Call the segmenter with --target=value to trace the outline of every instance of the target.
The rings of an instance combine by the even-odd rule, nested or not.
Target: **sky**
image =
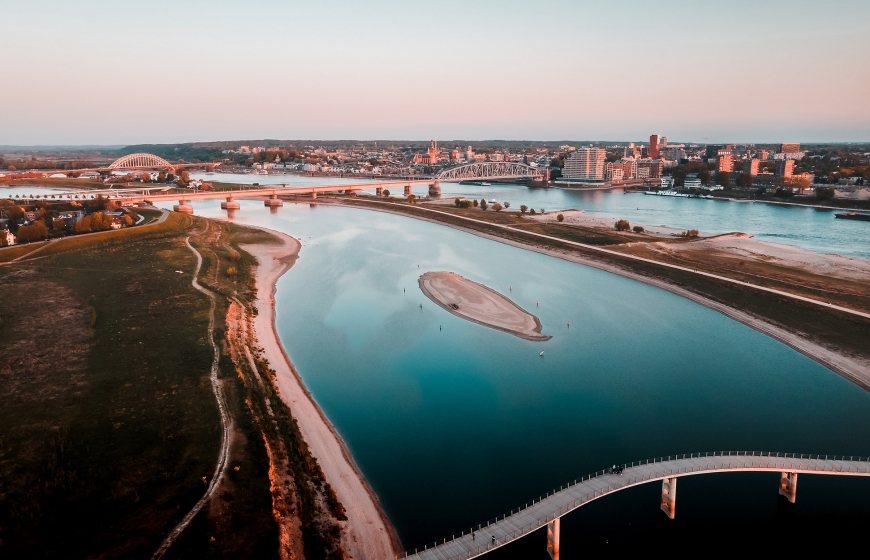
[[[368,1],[222,0],[0,0],[0,144],[137,144],[243,139],[416,139],[641,140],[656,132],[676,142],[870,141],[870,0],[671,1],[499,0]]]

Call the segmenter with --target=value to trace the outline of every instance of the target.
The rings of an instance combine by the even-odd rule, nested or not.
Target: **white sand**
[[[258,313],[254,322],[257,339],[271,365],[275,369],[279,391],[282,399],[290,409],[311,452],[320,465],[327,480],[346,510],[348,521],[343,527],[342,542],[351,559],[380,559],[395,558],[400,548],[399,541],[370,488],[335,430],[308,392],[279,340],[275,327],[275,288],[278,278],[291,267],[298,255],[301,244],[290,236],[269,230],[283,242],[275,245],[251,244],[241,246],[256,258],[259,264],[256,274],[257,304]]]
[[[474,322],[507,332],[528,340],[547,340],[552,337],[541,334],[541,324],[537,317],[524,310],[508,298],[486,286],[472,281],[452,272],[428,272],[419,277],[419,285],[424,294],[449,312]]]

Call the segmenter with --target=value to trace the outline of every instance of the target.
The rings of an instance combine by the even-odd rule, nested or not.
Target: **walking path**
[[[565,485],[492,521],[477,526],[404,556],[405,558],[440,560],[464,560],[477,557],[520,538],[545,526],[556,519],[603,496],[645,483],[683,476],[727,472],[767,472],[868,477],[870,473],[870,457],[842,457],[762,452],[733,452],[698,453],[643,461],[623,466],[624,470],[619,474],[606,469]]]
[[[198,284],[198,277],[203,261],[201,254],[191,245],[189,236],[184,241],[196,257],[197,261],[191,283],[196,290],[206,295],[210,300],[210,307],[208,331],[208,338],[213,350],[213,359],[210,374],[210,379],[220,415],[222,432],[221,439],[221,444],[214,472],[204,494],[178,524],[166,537],[161,545],[153,555],[151,560],[157,560],[161,559],[178,537],[186,528],[203,507],[215,494],[226,471],[230,447],[230,434],[231,420],[224,395],[218,378],[219,350],[214,339],[214,331],[216,303],[214,293]]]

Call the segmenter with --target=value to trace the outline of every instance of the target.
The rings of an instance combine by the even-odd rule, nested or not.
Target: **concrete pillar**
[[[316,200],[317,198],[317,193],[316,191],[312,191],[311,194],[311,198],[312,200]]]
[[[383,192],[383,187],[376,187],[376,196],[382,196]]]
[[[174,211],[179,212],[190,214],[193,214],[193,208],[189,205],[187,200],[181,198],[178,205],[174,205],[173,208]]]
[[[221,209],[232,210],[239,209],[241,204],[233,200],[233,195],[228,195],[225,202],[221,203]]]
[[[437,195],[441,195],[441,190],[440,183],[437,179],[432,183],[430,184],[429,189],[429,194],[434,196]]]
[[[270,195],[270,198],[264,201],[264,205],[271,208],[283,206],[283,201],[276,196],[278,195],[274,193]]]
[[[552,560],[559,560],[560,525],[560,518],[557,518],[547,524],[547,551]]]
[[[410,185],[406,185],[405,187],[404,185],[404,196],[406,196],[406,197],[411,194],[411,187]]]
[[[781,475],[779,487],[779,494],[787,498],[790,503],[796,503],[796,489],[798,473],[794,472],[782,472]]]
[[[661,497],[661,510],[671,519],[675,518],[676,493],[677,477],[672,477],[664,480],[663,481]]]

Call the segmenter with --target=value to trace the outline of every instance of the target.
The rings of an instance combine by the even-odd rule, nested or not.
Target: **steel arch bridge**
[[[116,160],[108,166],[108,169],[113,170],[138,169],[157,169],[161,168],[170,169],[174,168],[173,164],[158,156],[147,153],[134,153],[122,157]]]
[[[498,179],[516,179],[527,178],[539,180],[544,178],[545,170],[520,163],[510,162],[477,162],[457,166],[443,170],[434,177],[438,180],[448,182],[471,180]]]

